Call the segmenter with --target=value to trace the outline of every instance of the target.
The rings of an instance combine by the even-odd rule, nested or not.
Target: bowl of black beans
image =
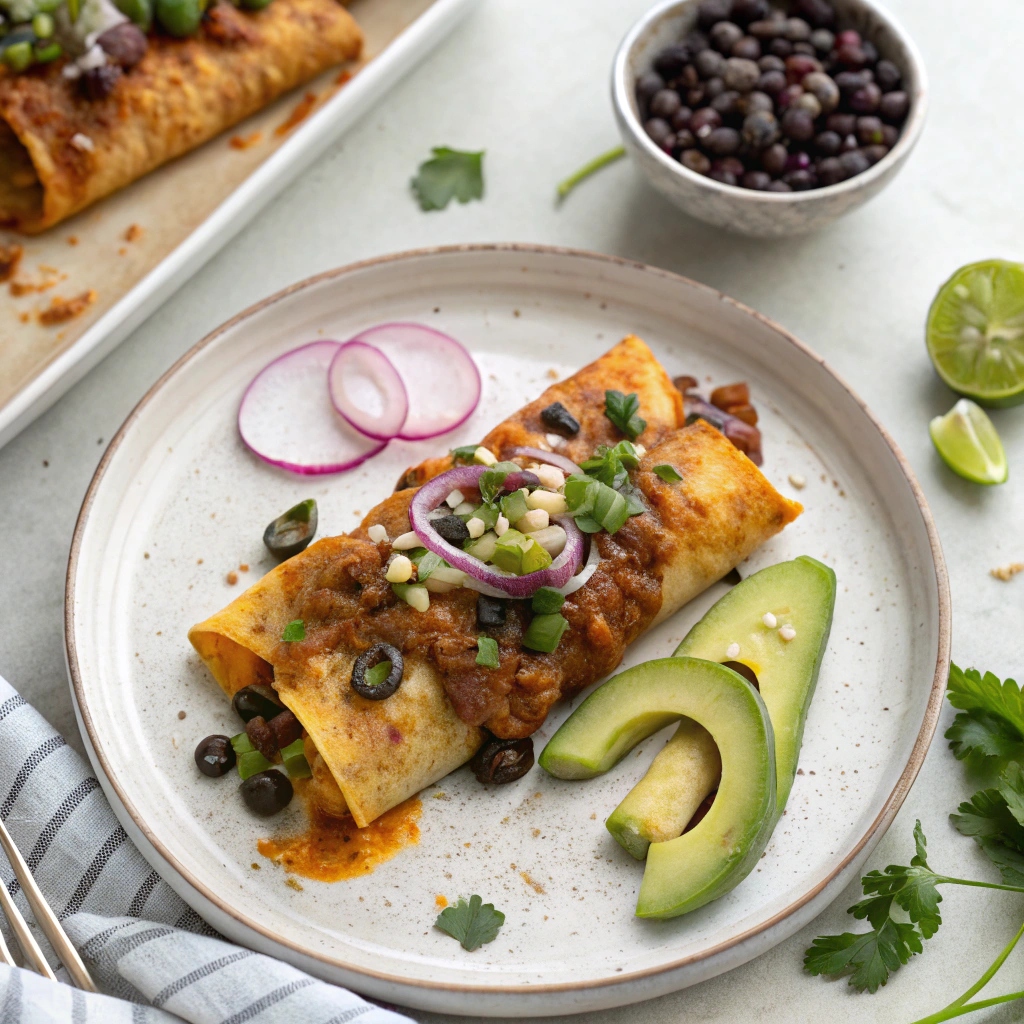
[[[869,0],[663,0],[632,28],[617,51],[613,72],[613,101],[624,144],[654,186],[685,212],[701,220],[740,234],[767,237],[797,234],[821,228],[878,193],[900,169],[919,138],[926,112],[926,81],[922,59],[901,26]]]

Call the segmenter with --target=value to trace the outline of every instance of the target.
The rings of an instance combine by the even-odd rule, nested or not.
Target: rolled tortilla
[[[467,761],[482,741],[481,724],[500,737],[529,736],[543,721],[551,706],[616,668],[628,643],[715,582],[798,515],[802,507],[780,496],[749,459],[703,420],[683,429],[667,425],[674,412],[647,426],[653,441],[633,479],[650,511],[629,520],[615,535],[594,535],[603,559],[587,584],[568,598],[562,610],[570,625],[555,653],[541,654],[521,648],[522,609],[510,608],[506,627],[493,632],[501,650],[501,670],[476,667],[476,594],[463,589],[432,596],[429,612],[419,613],[395,601],[382,577],[389,546],[372,544],[365,531],[379,522],[392,538],[408,529],[408,507],[414,492],[403,489],[374,509],[351,535],[325,539],[276,568],[224,610],[191,630],[189,638],[226,692],[271,678],[279,696],[303,725],[315,750],[313,769],[318,802],[336,813],[346,805],[360,827]],[[349,683],[355,657],[379,639],[402,647],[406,668],[403,684],[388,700],[368,701],[353,692]],[[587,368],[587,394],[601,383],[615,388],[624,350],[636,360],[655,361],[642,342],[631,338],[625,349],[608,354],[603,376],[600,361]],[[527,433],[535,402],[498,429],[518,443]],[[284,625],[297,617],[306,622],[306,641],[282,643]],[[665,461],[678,468],[683,481],[670,485],[652,471]],[[573,410],[576,392],[572,378],[562,385],[566,405]],[[662,384],[654,374],[646,386],[657,391]],[[675,407],[667,391],[665,410]]]
[[[77,83],[62,76],[63,60],[20,75],[0,69],[0,222],[32,235],[48,228],[178,156],[192,150],[337,63],[360,56],[362,32],[338,0],[275,0],[261,11],[243,12],[224,2],[214,5],[197,36],[181,40],[151,33],[146,57],[119,80],[111,94],[101,101],[83,98]]]

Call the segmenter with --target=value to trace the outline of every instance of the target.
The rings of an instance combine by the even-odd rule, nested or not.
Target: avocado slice
[[[744,665],[754,673],[773,725],[777,764],[777,818],[782,814],[796,774],[806,714],[815,688],[832,621],[836,587],[834,571],[807,555],[777,564],[748,577],[717,602],[686,636],[674,654]],[[645,857],[648,843],[660,843],[682,834],[693,812],[716,786],[718,761],[708,750],[706,739],[690,726],[680,727],[645,775],[606,821],[609,831],[634,857]],[[784,640],[778,631],[788,625],[796,631],[791,640]],[[764,624],[766,613],[775,617],[775,627]],[[734,658],[729,649],[734,643],[740,649]]]
[[[657,755],[646,773],[606,821],[606,827],[623,847],[638,860],[646,858],[651,843],[664,842],[680,836],[706,796],[717,787],[721,775],[722,763],[717,744],[711,734],[701,725],[691,719],[683,719],[673,737]]]
[[[571,715],[543,749],[539,765],[558,779],[587,779],[606,772],[640,741],[682,716],[698,723],[710,734],[721,753],[722,771],[718,794],[708,813],[694,829],[669,841],[651,845],[636,910],[639,917],[673,917],[706,904],[733,888],[755,866],[773,830],[776,797],[774,740],[770,718],[758,692],[736,672],[713,662],[687,657],[652,660],[621,673],[595,691]]]

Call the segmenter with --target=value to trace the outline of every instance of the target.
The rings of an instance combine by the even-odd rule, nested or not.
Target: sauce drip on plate
[[[404,848],[419,843],[420,832],[417,822],[422,812],[421,800],[414,797],[388,811],[360,830],[351,817],[336,818],[325,814],[309,801],[310,822],[302,834],[259,840],[257,846],[261,854],[279,864],[288,872],[312,879],[330,882],[358,877],[370,873]]]

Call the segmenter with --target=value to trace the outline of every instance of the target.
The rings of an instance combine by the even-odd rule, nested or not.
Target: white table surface
[[[1017,1],[896,0],[892,5],[921,47],[933,83],[930,122],[907,168],[881,197],[817,236],[762,243],[731,237],[678,215],[623,161],[587,183],[559,210],[552,203],[555,182],[617,141],[608,96],[609,69],[616,43],[650,0],[483,0],[458,32],[113,354],[0,454],[0,671],[81,750],[68,692],[62,649],[62,600],[66,558],[79,504],[106,442],[151,383],[185,350],[223,320],[275,290],[321,270],[390,251],[467,241],[524,241],[576,246],[647,261],[710,284],[775,318],[824,355],[875,409],[910,459],[931,504],[949,564],[955,611],[954,660],[1008,676],[1020,672],[1024,574],[1008,584],[990,578],[989,569],[1024,557],[1024,408],[994,414],[1012,462],[1010,483],[988,490],[960,481],[941,465],[927,436],[928,419],[952,406],[953,397],[933,374],[923,344],[923,319],[936,288],[959,265],[985,257],[1024,257],[1021,205],[1024,10]],[[852,888],[814,924],[756,961],[691,989],[629,1008],[587,1015],[596,1024],[666,1024],[670,1022],[912,1021],[946,1004],[978,977],[1020,923],[1024,902],[1016,895],[947,888],[940,934],[876,996],[865,996],[801,973],[801,952],[817,932],[843,931],[854,923],[843,911],[859,894]],[[908,862],[914,818],[923,819],[934,865],[948,873],[997,880],[980,854],[948,825],[947,814],[973,790],[939,734],[907,803],[870,863]],[[424,215],[408,195],[408,180],[432,145],[487,149],[485,201]],[[987,994],[1024,989],[1024,954],[1016,953]],[[970,1017],[986,1024],[1021,1019],[1020,1003]],[[456,1020],[414,1011],[417,1020]]]

